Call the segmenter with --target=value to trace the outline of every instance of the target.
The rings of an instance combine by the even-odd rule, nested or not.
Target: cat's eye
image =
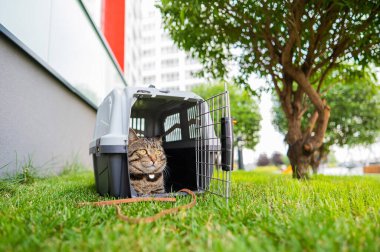
[[[162,153],[162,151],[160,150],[156,150],[155,154],[157,155],[161,155]]]
[[[138,152],[137,150],[138,154],[142,155],[146,155],[147,153],[147,151],[145,150],[138,150]]]

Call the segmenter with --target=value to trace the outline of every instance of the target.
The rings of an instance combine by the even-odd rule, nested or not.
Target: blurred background
[[[37,0],[33,1],[19,0],[10,1],[0,0],[0,21],[3,34],[22,47],[32,57],[36,59],[91,107],[95,108],[114,87],[154,85],[158,88],[163,89],[193,91],[199,86],[212,84],[216,81],[196,74],[203,66],[194,58],[177,47],[163,27],[160,12],[154,0],[135,1],[131,0],[70,0],[66,1],[50,0]],[[236,165],[249,171],[259,166],[274,166],[276,172],[284,172],[289,164],[286,157],[286,146],[284,142],[284,135],[273,126],[275,102],[271,93],[262,92],[260,96],[251,98],[258,106],[258,112],[261,116],[257,136],[257,143],[247,149],[245,141],[236,144],[236,155],[242,160],[236,160]],[[363,174],[363,167],[371,163],[380,162],[380,137],[375,143],[368,145],[364,144],[350,147],[333,145],[327,157],[322,161],[320,173],[329,174]],[[14,152],[21,152],[20,156],[27,155],[28,151],[20,151],[21,141],[17,146],[6,150],[0,158],[4,167],[13,162],[8,156],[14,157]],[[251,89],[259,89],[265,87],[265,80],[253,76],[250,80]],[[79,161],[89,162],[83,150],[78,150]],[[83,147],[91,135],[83,139]],[[42,164],[43,158],[34,157]],[[58,164],[70,158],[66,156]],[[7,84],[0,78],[3,87]],[[59,155],[55,153],[49,155],[54,157]],[[52,149],[47,143],[46,149]],[[71,144],[65,150],[73,148]],[[3,142],[10,141],[3,138]],[[378,70],[376,75],[380,77]]]

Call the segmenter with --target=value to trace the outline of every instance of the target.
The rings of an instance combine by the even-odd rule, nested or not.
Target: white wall
[[[97,32],[97,29],[92,24],[80,2],[76,0],[68,0],[64,1],[54,0],[38,0],[34,1],[24,0],[0,0],[0,23],[8,30],[20,40],[40,58],[45,61],[48,65],[62,76],[73,86],[96,105],[100,104],[104,97],[115,87],[123,87],[124,83],[121,72],[120,74]],[[99,0],[91,5],[91,13],[96,13],[100,8]]]
[[[92,166],[88,150],[88,145],[92,136],[95,123],[96,110],[90,106],[68,89],[55,77],[0,32],[0,145],[0,177],[20,171],[22,167],[30,158],[38,173],[42,174],[59,173],[65,165],[75,162],[81,163],[88,167]]]

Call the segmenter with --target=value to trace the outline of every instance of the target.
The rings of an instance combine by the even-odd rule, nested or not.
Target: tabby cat
[[[162,144],[162,138],[158,137],[148,138],[138,137],[134,130],[130,128],[129,133],[129,139],[128,154],[129,166],[130,180],[133,187],[138,194],[141,195],[156,193],[165,193],[164,184],[164,170],[166,166],[166,158]]]

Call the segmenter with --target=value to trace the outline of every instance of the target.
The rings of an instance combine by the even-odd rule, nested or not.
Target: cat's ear
[[[136,133],[131,127],[129,130],[128,140],[130,144],[131,143],[137,141],[139,138]]]
[[[155,140],[161,144],[162,144],[162,136],[157,136],[156,135]]]

